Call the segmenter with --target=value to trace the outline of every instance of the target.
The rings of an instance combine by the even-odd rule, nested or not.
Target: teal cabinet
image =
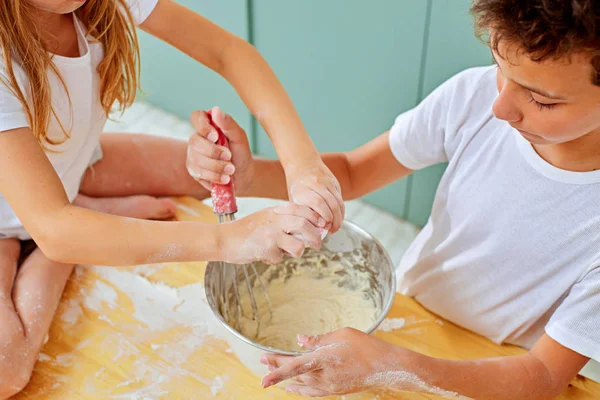
[[[390,128],[399,113],[414,106],[417,99],[426,17],[427,2],[408,0],[372,0],[368,2],[339,0],[254,0],[252,6],[254,43],[270,64],[289,93],[309,133],[320,151],[343,151],[358,147]],[[367,197],[369,202],[403,216],[407,194],[405,180]],[[262,129],[257,129],[257,151],[263,155],[274,156],[274,151],[268,138]]]
[[[140,31],[142,93],[140,98],[187,119],[192,111],[199,109],[208,109],[215,105],[220,106],[235,117],[246,130],[250,133],[251,123],[250,114],[236,93],[226,81],[214,72],[165,43],[143,32]],[[196,0],[177,0],[183,5],[197,12],[226,29],[247,40],[249,31],[249,24],[247,0],[202,1]]]

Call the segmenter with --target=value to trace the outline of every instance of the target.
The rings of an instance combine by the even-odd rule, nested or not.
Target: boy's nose
[[[517,105],[517,92],[511,83],[505,79],[498,79],[497,85],[498,87],[498,96],[492,107],[492,111],[496,118],[512,123],[520,121],[523,116],[521,111]]]
[[[492,111],[496,118],[512,123],[520,121],[522,118],[522,114],[520,110],[510,98],[510,95],[505,93],[504,94],[502,90],[494,103],[492,109]]]

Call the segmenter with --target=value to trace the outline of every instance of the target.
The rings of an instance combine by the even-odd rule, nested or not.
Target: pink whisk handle
[[[213,203],[213,211],[217,214],[232,214],[238,211],[233,184],[233,180],[232,178],[228,184],[213,184],[211,192],[211,195]],[[218,139],[216,143],[221,146],[229,148],[228,140],[222,131],[214,122],[212,118],[212,112],[208,111],[207,113],[210,123],[214,127],[218,134]]]

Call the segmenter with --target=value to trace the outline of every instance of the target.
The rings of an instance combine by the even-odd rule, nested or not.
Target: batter
[[[293,351],[300,351],[296,338],[297,334],[316,335],[326,333],[344,327],[351,327],[365,331],[371,327],[381,312],[380,301],[374,297],[372,287],[375,278],[373,272],[367,268],[361,267],[360,253],[337,254],[318,252],[309,252],[302,260],[287,260],[283,264],[271,266],[261,275],[271,301],[273,313],[269,322],[269,312],[262,288],[257,284],[253,290],[262,318],[259,334],[256,336],[257,323],[252,320],[251,305],[246,291],[241,297],[241,303],[244,311],[241,321],[241,329],[242,333],[260,343],[280,350]]]

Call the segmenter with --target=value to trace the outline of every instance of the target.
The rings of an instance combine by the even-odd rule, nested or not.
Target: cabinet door
[[[474,66],[488,65],[492,63],[489,49],[475,37],[472,18],[469,13],[471,0],[431,0],[431,13],[428,28],[425,59],[423,71],[423,90],[422,97],[426,96],[434,89],[453,75],[467,68]],[[413,175],[409,193],[406,219],[419,225],[424,225],[429,217],[435,194],[440,179],[445,169],[445,165],[437,165],[417,172]]]
[[[397,114],[414,106],[418,98],[419,75],[426,20],[427,2],[410,0],[382,0],[358,1],[336,0],[255,0],[252,4],[253,35],[254,43],[273,68],[290,95],[307,129],[320,151],[341,151],[356,148],[390,128]],[[406,179],[367,197],[369,201],[401,216],[406,208]],[[258,129],[257,149],[262,155],[273,156],[274,151],[268,138],[262,129]]]
[[[250,114],[236,93],[226,81],[217,74],[169,45],[145,33],[140,31],[142,92],[140,98],[187,119],[192,111],[199,109],[208,109],[215,105],[219,105],[227,112],[233,115],[250,134]],[[197,0],[177,0],[178,2],[211,20],[226,29],[247,40],[249,29],[247,0],[223,0],[219,1]]]

